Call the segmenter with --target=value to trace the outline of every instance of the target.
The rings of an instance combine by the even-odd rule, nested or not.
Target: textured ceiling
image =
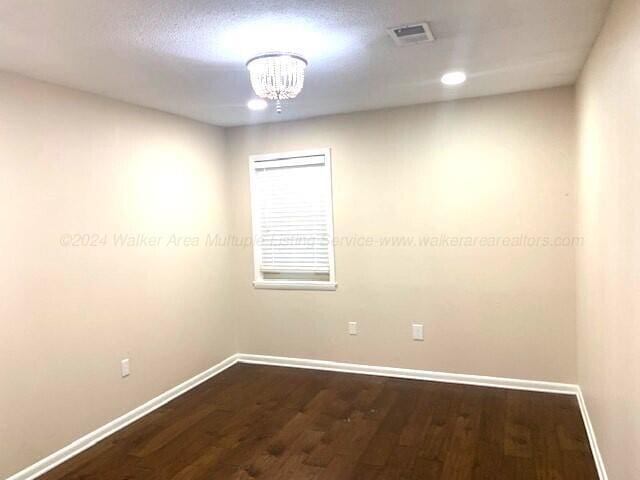
[[[0,69],[11,71],[219,125],[239,125],[434,101],[452,98],[477,96],[571,84],[576,80],[601,24],[610,0],[130,0],[0,0]],[[271,50],[285,50],[300,53],[309,59],[305,88],[298,98],[286,104],[284,113],[279,117],[271,109],[259,113],[247,111],[246,102],[252,95],[244,62],[252,55]],[[397,47],[385,33],[385,28],[424,20],[429,21],[437,38],[436,43]],[[438,80],[443,72],[454,67],[467,70],[470,79],[463,87],[442,87]]]

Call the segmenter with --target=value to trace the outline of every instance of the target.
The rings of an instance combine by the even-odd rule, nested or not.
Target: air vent
[[[390,28],[387,31],[396,44],[400,46],[404,46],[413,45],[419,43],[433,42],[435,38],[427,22],[415,24],[406,25]]]

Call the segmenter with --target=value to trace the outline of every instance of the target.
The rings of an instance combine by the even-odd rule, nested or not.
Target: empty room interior
[[[0,479],[17,480],[640,480],[640,166],[640,0],[0,0],[0,326]]]

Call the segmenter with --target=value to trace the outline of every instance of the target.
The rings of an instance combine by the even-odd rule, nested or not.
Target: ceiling
[[[21,74],[223,126],[240,125],[437,101],[446,99],[496,94],[570,84],[575,82],[603,20],[610,0],[148,0],[0,0],[0,69]],[[273,50],[284,50],[300,53],[309,60],[305,87],[299,98],[286,103],[284,113],[278,116],[272,108],[262,112],[250,112],[245,105],[252,95],[245,63],[252,55]],[[388,27],[428,20],[437,39],[436,43],[397,47],[385,33]],[[461,87],[442,87],[438,78],[449,69],[466,69],[469,81]]]

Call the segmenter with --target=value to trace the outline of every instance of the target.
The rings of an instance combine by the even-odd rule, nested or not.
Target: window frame
[[[257,289],[302,290],[320,290],[333,291],[337,289],[335,266],[333,211],[333,198],[331,152],[330,148],[313,149],[264,154],[249,155],[249,162],[251,207],[251,215],[253,239],[252,245],[253,249],[254,273],[253,287]],[[263,162],[289,159],[314,156],[324,156],[325,162],[324,175],[325,193],[328,197],[327,206],[327,232],[329,240],[328,250],[329,262],[329,279],[325,281],[265,279],[260,267],[262,248],[258,244],[261,237],[261,231],[259,217],[258,199],[255,193],[256,187],[256,172],[258,163]]]

